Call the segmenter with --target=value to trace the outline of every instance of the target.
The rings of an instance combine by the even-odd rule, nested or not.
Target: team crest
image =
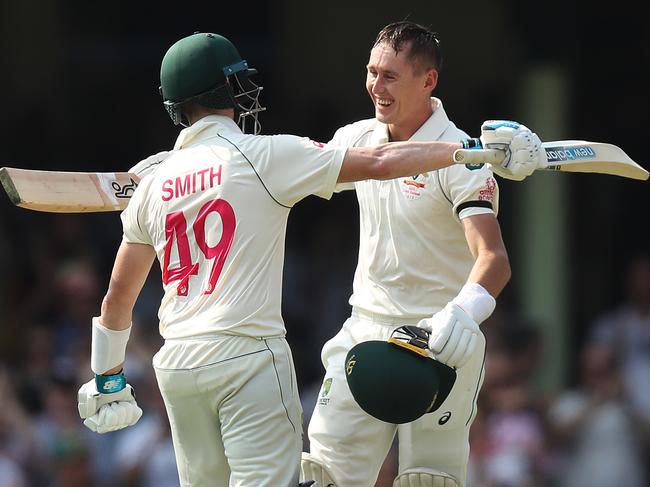
[[[323,383],[321,390],[321,393],[318,402],[319,405],[326,405],[328,404],[330,400],[329,395],[331,390],[332,382],[333,378],[327,378]]]
[[[477,170],[482,168],[485,164],[483,163],[478,163],[476,164],[467,164],[466,163],[465,168],[471,171]]]
[[[410,177],[405,178],[401,180],[400,188],[403,194],[409,199],[416,199],[421,197],[422,193],[429,181],[429,173],[420,174]]]

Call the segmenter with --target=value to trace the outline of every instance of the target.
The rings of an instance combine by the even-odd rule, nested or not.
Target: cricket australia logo
[[[318,405],[327,405],[330,400],[329,395],[331,390],[332,382],[333,378],[327,378],[323,383],[320,396],[318,400]]]
[[[405,178],[401,181],[400,189],[405,196],[409,199],[416,199],[422,196],[422,192],[426,187],[429,178],[429,174],[419,174],[411,177]]]
[[[134,192],[138,185],[131,177],[130,182],[123,185],[116,181],[112,182],[111,185],[114,190],[114,194],[116,198],[131,198]]]

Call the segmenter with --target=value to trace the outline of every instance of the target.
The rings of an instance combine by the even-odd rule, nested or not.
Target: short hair
[[[383,44],[392,48],[396,53],[408,48],[407,57],[412,61],[415,66],[416,71],[425,71],[429,69],[435,69],[439,71],[442,67],[442,57],[439,38],[437,33],[419,24],[409,21],[399,21],[387,25],[378,33],[373,48],[379,45]]]

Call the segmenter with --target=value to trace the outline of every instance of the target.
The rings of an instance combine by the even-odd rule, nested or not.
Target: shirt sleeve
[[[485,165],[469,168],[463,165],[453,165],[439,171],[439,181],[443,192],[452,205],[452,210],[455,218],[462,219],[471,216],[483,214],[498,214],[499,191],[497,182],[489,168]]]
[[[137,243],[153,245],[151,238],[145,227],[142,208],[145,200],[144,196],[146,192],[146,188],[151,184],[152,176],[147,176],[140,182],[126,208],[122,211],[121,216],[123,231],[123,241],[130,243]]]
[[[346,148],[314,141],[310,139],[291,135],[275,135],[273,136],[258,136],[253,140],[251,145],[254,156],[247,156],[257,172],[260,178],[274,198],[283,205],[291,206],[307,196],[313,194],[328,200],[332,196],[345,154]]]
[[[353,145],[351,139],[349,135],[352,125],[346,125],[346,126],[339,128],[335,133],[333,137],[328,144],[339,147],[350,147]],[[340,192],[348,190],[355,190],[355,182],[346,182],[344,183],[338,183],[335,188],[335,192],[339,193]]]

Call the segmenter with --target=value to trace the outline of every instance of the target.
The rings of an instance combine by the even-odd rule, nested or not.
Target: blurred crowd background
[[[261,116],[263,133],[293,133],[325,141],[343,124],[373,116],[365,88],[365,65],[374,36],[386,23],[407,18],[429,26],[441,35],[444,63],[437,92],[454,123],[476,136],[484,119],[503,118],[524,122],[545,140],[582,139],[615,143],[646,168],[650,74],[650,31],[630,0],[600,6],[584,1],[518,2],[514,0],[472,1],[330,2],[318,4],[289,0],[222,5],[218,2],[94,2],[45,0],[16,2],[0,2],[1,88],[4,115],[0,118],[0,166],[79,171],[123,171],[150,154],[172,147],[177,133],[163,109],[158,93],[160,59],[174,41],[197,30],[227,35],[258,73],[267,111]],[[479,400],[479,414],[472,428],[471,485],[477,487],[637,487],[648,485],[650,458],[650,256],[647,209],[649,183],[599,175],[536,174],[521,184],[501,180],[501,223],[514,274],[491,319],[483,325],[488,341],[487,376]],[[159,273],[155,268],[137,304],[125,370],[146,413],[134,428],[99,436],[84,429],[76,411],[76,389],[89,379],[90,319],[97,314],[122,232],[118,213],[74,215],[42,214],[13,207],[3,193],[0,204],[0,487],[170,487],[178,485],[167,423],[151,367],[151,357],[160,345],[156,313],[160,296]],[[310,196],[292,210],[287,241],[283,311],[295,361],[307,421],[322,379],[319,348],[345,321],[358,249],[358,214],[354,194],[339,194],[329,202]],[[387,460],[376,487],[391,487],[396,466],[394,453]]]

